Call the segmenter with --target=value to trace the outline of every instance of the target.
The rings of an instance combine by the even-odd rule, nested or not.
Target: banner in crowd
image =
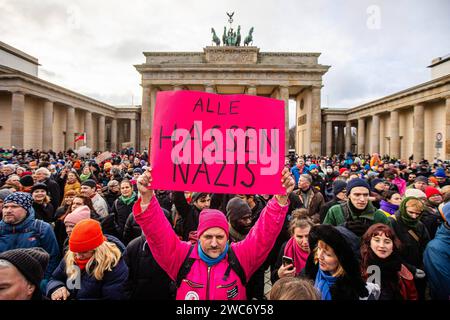
[[[150,162],[152,167],[153,185],[155,189],[167,190],[238,194],[278,194],[283,193],[280,173],[284,165],[285,151],[285,124],[284,101],[249,95],[222,95],[192,91],[164,91],[157,94],[151,142]]]
[[[112,153],[108,151],[106,151],[102,153],[95,158],[95,162],[98,164],[99,164],[106,160],[110,158],[112,158]]]

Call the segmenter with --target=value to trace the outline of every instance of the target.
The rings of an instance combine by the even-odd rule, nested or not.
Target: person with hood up
[[[407,197],[400,203],[400,208],[397,213],[389,218],[392,227],[402,244],[400,251],[400,254],[404,262],[412,272],[415,278],[415,283],[420,300],[425,299],[425,291],[426,283],[425,279],[426,274],[423,270],[423,252],[430,239],[427,229],[420,221],[422,215],[424,210],[424,205],[422,201],[413,197]]]
[[[319,225],[312,228],[310,234],[310,246],[313,248],[308,258],[304,272],[306,277],[314,281],[314,286],[320,291],[322,300],[378,300],[380,289],[378,285],[371,283],[366,283],[361,276],[359,264],[349,244],[344,237],[335,227],[328,225]]]

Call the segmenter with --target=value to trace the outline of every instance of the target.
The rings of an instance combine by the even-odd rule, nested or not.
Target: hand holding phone
[[[284,267],[288,267],[286,266],[292,265],[292,266],[289,270],[293,268],[294,266],[293,260],[292,258],[287,256],[283,256],[282,259],[282,263]]]

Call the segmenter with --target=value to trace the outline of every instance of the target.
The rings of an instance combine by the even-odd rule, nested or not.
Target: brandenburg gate
[[[227,34],[225,27],[222,39],[224,45],[220,45],[220,41],[212,28],[214,46],[206,46],[202,52],[144,52],[145,63],[134,66],[142,76],[141,86],[143,91],[142,100],[140,135],[140,151],[147,149],[151,135],[153,116],[157,92],[165,90],[191,90],[222,94],[247,94],[270,97],[285,101],[286,153],[288,149],[289,127],[289,99],[296,100],[297,115],[296,150],[301,153],[321,154],[321,97],[322,77],[330,67],[318,63],[319,53],[269,52],[260,52],[259,47],[247,45],[252,43],[253,27],[245,39],[244,46],[240,46],[240,25],[236,31],[230,26]],[[255,113],[255,117],[262,116]]]

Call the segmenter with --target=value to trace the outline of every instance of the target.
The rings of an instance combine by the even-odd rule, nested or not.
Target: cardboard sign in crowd
[[[166,190],[237,194],[282,194],[284,190],[281,184],[281,172],[284,165],[285,152],[284,148],[285,126],[284,101],[249,95],[222,95],[192,91],[164,91],[157,94],[151,142],[150,159],[153,180],[152,185],[154,189]]]

